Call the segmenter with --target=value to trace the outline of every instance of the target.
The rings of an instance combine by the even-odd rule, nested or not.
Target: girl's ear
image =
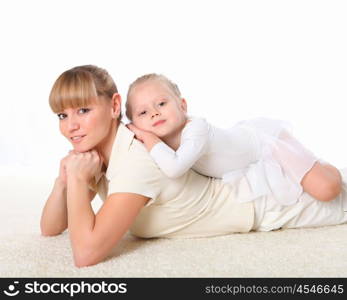
[[[187,103],[185,99],[183,98],[181,98],[181,108],[186,114],[187,112]]]
[[[116,93],[114,93],[111,100],[112,110],[112,118],[117,119],[119,118],[121,111],[121,98],[120,94]]]

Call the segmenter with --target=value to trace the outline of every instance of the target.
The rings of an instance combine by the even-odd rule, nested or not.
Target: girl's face
[[[165,84],[157,80],[152,80],[138,85],[134,89],[131,93],[131,97],[132,121],[134,125],[143,130],[151,132],[161,138],[169,137],[171,135],[181,131],[187,121],[186,112],[186,101],[177,97]]]
[[[85,107],[72,108],[68,108],[58,114],[60,131],[69,141],[77,152],[85,152],[97,148],[106,142],[111,132],[112,125],[114,120],[114,111],[111,102],[104,99],[98,99]]]

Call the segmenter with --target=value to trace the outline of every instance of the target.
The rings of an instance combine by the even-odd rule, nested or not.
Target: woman
[[[329,202],[320,202],[305,193],[299,200],[297,204],[283,208],[268,196],[259,201],[240,203],[236,199],[251,196],[251,190],[245,178],[233,187],[222,184],[220,180],[203,176],[191,170],[179,178],[171,179],[165,176],[151,158],[142,143],[136,140],[133,133],[121,122],[121,99],[113,80],[106,71],[95,66],[81,66],[65,71],[54,83],[49,99],[52,110],[58,115],[61,133],[72,143],[74,149],[61,160],[59,175],[43,209],[41,220],[41,233],[46,236],[56,235],[68,228],[72,247],[75,265],[79,267],[95,264],[104,260],[111,250],[128,230],[135,235],[142,237],[193,237],[212,236],[254,230],[267,230],[335,224],[347,222],[347,214],[342,210],[347,201],[345,184],[339,197]],[[96,215],[90,203],[97,191],[104,203]]]

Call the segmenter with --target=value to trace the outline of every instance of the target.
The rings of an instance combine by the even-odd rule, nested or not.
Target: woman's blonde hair
[[[165,76],[161,74],[151,73],[150,73],[137,78],[134,82],[129,85],[127,96],[127,100],[125,105],[126,109],[126,115],[129,120],[132,120],[132,114],[130,102],[130,97],[131,93],[135,88],[137,86],[148,81],[155,80],[161,81],[162,83],[166,85],[169,89],[177,98],[181,98],[181,93],[177,85],[170,80]]]
[[[54,113],[60,112],[67,108],[74,108],[87,106],[101,96],[107,99],[111,100],[114,94],[118,92],[115,82],[106,70],[93,65],[85,65],[81,66],[77,66],[62,73],[54,83],[49,96],[49,103],[51,108]]]

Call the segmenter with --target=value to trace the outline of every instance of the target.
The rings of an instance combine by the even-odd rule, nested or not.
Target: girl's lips
[[[156,122],[152,125],[154,126],[157,126],[162,124],[166,121],[165,120],[161,120]]]

